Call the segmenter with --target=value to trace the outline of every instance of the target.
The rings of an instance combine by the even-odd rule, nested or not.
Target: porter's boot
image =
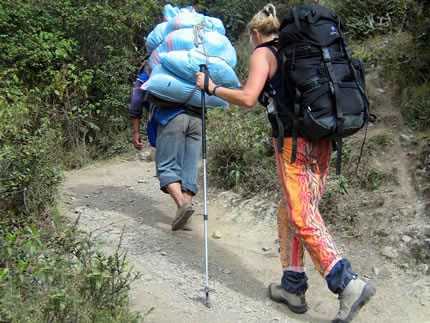
[[[176,216],[172,224],[172,231],[176,231],[183,228],[186,223],[191,216],[194,212],[194,210],[190,204],[186,202],[180,207],[178,207],[177,211]]]
[[[183,227],[182,229],[185,231],[193,231],[192,218],[193,217],[190,217]]]
[[[337,314],[332,323],[343,323],[350,322],[362,307],[369,301],[371,297],[375,294],[376,290],[375,286],[369,282],[368,283],[356,278],[351,280],[343,291],[339,294],[340,306],[339,312]]]

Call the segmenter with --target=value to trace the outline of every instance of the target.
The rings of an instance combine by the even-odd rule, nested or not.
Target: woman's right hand
[[[197,72],[195,76],[196,78],[196,84],[200,89],[205,90],[204,84],[205,82],[205,73],[201,72]],[[209,76],[208,89],[209,93],[212,94],[214,89],[215,85],[211,78]]]

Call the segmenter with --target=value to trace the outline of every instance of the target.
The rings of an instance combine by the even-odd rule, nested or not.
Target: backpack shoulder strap
[[[279,54],[277,50],[275,50],[275,48],[273,46],[269,45],[270,46],[266,46],[273,54],[276,58],[277,59],[279,58]]]
[[[300,21],[299,16],[297,11],[299,10],[295,7],[292,9],[292,13],[294,20],[294,22],[298,30],[301,31]]]

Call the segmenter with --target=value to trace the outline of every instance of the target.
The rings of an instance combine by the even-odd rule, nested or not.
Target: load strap
[[[291,163],[293,164],[294,163],[296,159],[297,145],[298,134],[299,128],[299,121],[300,103],[301,95],[298,89],[296,88],[295,98],[294,103],[293,122],[292,137],[293,142],[292,147]]]
[[[200,44],[202,46],[203,50],[203,55],[205,56],[206,60],[206,66],[209,66],[209,58],[200,32],[207,27],[203,22],[200,23],[193,26],[194,43],[197,48]],[[188,103],[196,91],[197,91],[198,87],[199,86],[195,85],[194,89],[186,99],[183,104],[188,106]],[[205,92],[209,95],[211,95],[208,90],[207,87],[208,79],[210,75],[209,76],[209,71],[206,67],[205,76]]]

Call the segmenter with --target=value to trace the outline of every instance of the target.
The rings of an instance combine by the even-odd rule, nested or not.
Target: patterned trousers
[[[284,196],[279,205],[277,217],[281,260],[283,271],[304,272],[304,248],[308,251],[316,268],[324,278],[338,261],[342,258],[331,235],[328,231],[318,209],[319,204],[323,191],[329,166],[331,151],[331,140],[308,141],[302,138],[297,138],[297,150],[295,163],[291,165],[292,137],[284,138],[284,144],[282,154],[277,151],[277,142],[274,138],[274,144],[279,172]]]

